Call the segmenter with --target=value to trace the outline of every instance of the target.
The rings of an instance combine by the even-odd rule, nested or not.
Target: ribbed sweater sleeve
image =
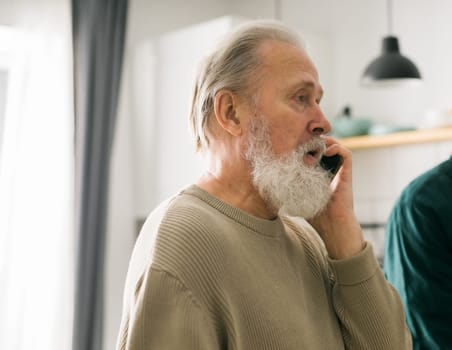
[[[334,279],[333,290],[333,306],[340,321],[345,345],[347,349],[371,349],[375,350],[398,349],[412,349],[411,336],[405,322],[403,307],[399,295],[395,290],[386,280],[373,254],[371,246],[367,244],[365,249],[359,254],[351,258],[342,260],[333,260],[328,258],[328,262],[333,272]]]
[[[156,349],[175,350],[206,350],[219,348],[212,325],[206,318],[206,314],[189,290],[175,277],[166,272],[151,268],[147,273],[142,284],[137,291],[137,302],[133,322],[129,323],[126,333],[122,337],[124,341],[118,346],[122,350],[137,349],[144,350]]]

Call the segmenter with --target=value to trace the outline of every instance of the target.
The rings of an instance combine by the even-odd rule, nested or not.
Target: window
[[[72,78],[70,64],[70,35],[64,36],[65,30],[26,31],[22,29],[0,26],[0,311],[0,349],[29,350],[53,350],[70,348],[72,324],[73,265],[73,152]]]

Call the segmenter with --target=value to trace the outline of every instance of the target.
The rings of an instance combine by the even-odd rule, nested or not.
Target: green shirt
[[[407,322],[412,332],[414,349],[433,350],[452,349],[452,156],[451,158],[412,181],[402,193],[391,213],[387,227],[384,267],[387,278],[399,292],[405,306]]]
[[[228,349],[235,350],[366,349],[411,349],[411,339],[405,323],[403,309],[399,296],[386,281],[369,245],[359,254],[349,259],[333,261],[327,257],[321,241],[310,225],[301,219],[281,218],[266,220],[252,216],[219,200],[196,186],[191,186],[155,210],[145,223],[132,255],[124,295],[124,308],[117,349],[123,350]]]

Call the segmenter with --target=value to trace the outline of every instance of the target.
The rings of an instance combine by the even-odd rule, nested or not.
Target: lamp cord
[[[390,35],[394,33],[392,33],[393,29],[393,25],[392,10],[392,0],[388,0],[387,3],[387,9],[388,33]]]

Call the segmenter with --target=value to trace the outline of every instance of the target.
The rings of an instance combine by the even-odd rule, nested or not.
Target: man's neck
[[[251,179],[244,179],[239,177],[229,176],[226,176],[209,171],[196,182],[198,186],[229,205],[236,207],[254,216],[265,219],[271,220],[277,218],[277,211],[269,207],[252,184]]]

